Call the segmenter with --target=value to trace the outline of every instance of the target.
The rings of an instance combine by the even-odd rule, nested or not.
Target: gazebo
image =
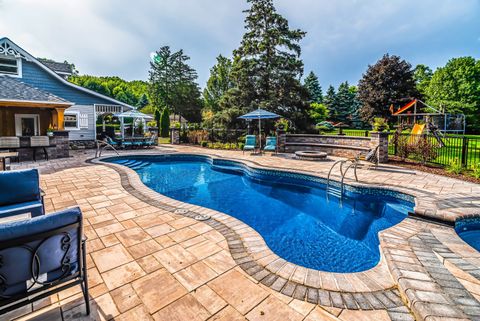
[[[131,118],[133,119],[132,128],[132,137],[134,136],[135,124],[136,120],[140,119],[142,121],[144,130],[145,132],[146,126],[146,120],[151,120],[154,118],[153,117],[146,114],[142,113],[136,109],[133,109],[122,113],[116,114],[114,116],[120,119],[121,134],[122,140],[123,140],[125,136],[124,127],[124,119],[127,118]]]

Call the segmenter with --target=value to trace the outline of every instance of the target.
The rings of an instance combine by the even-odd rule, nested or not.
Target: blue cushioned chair
[[[246,139],[245,144],[243,150],[243,152],[248,151],[252,151],[252,149],[255,153],[256,147],[256,136],[254,135],[246,135]]]
[[[25,220],[8,222],[0,225],[0,315],[35,301],[79,284],[81,285],[86,305],[87,315],[90,311],[88,293],[85,241],[83,238],[82,221],[82,215],[79,208],[74,208],[63,211],[40,216]]]
[[[264,148],[263,147],[263,151],[266,151],[273,152],[277,153],[277,138],[273,136],[271,137],[267,137],[266,140],[266,144]]]
[[[8,171],[0,171],[0,218],[27,213],[31,213],[32,218],[44,214],[44,208],[42,194],[39,184],[39,175],[37,169],[32,169],[28,170]]]

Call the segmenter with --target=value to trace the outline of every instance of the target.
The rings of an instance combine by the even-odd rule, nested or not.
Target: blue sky
[[[243,32],[243,10],[248,7],[246,1],[240,0],[99,0],[0,0],[0,36],[7,36],[35,56],[74,62],[82,74],[105,75],[116,75],[129,80],[147,78],[149,65],[149,53],[164,45],[169,45],[174,49],[182,48],[191,58],[191,64],[199,73],[199,84],[203,87],[218,53],[228,56],[239,45]],[[414,65],[421,63],[435,68],[444,65],[449,58],[468,55],[480,58],[480,0],[275,0],[277,10],[289,20],[291,27],[304,29],[308,33],[302,43],[305,74],[312,70],[317,74],[324,89],[330,84],[336,85],[346,80],[355,85],[369,64],[373,64],[385,53],[400,55]]]

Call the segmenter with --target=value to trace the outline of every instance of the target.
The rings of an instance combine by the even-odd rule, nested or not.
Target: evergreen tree
[[[204,106],[208,109],[215,113],[221,110],[220,101],[225,94],[226,94],[228,90],[234,87],[233,79],[231,75],[232,67],[232,62],[229,58],[219,55],[217,58],[217,64],[210,69],[210,76],[208,80],[205,88],[203,92],[204,102]]]
[[[154,111],[154,118],[156,122],[157,126],[158,134],[161,135],[161,115],[162,113],[160,109],[158,108],[157,107]]]
[[[140,98],[135,106],[139,109],[141,109],[148,105],[149,103],[147,95],[144,92],[140,97]]]
[[[337,110],[337,103],[335,89],[332,85],[330,85],[327,90],[326,94],[323,99],[324,103],[328,110],[329,114],[329,119],[333,121],[337,120],[336,108]]]
[[[160,124],[160,133],[161,137],[169,137],[170,123],[170,115],[168,107],[165,107],[161,115]]]
[[[304,82],[304,86],[306,89],[308,93],[309,97],[309,102],[312,103],[316,103],[320,104],[323,103],[323,95],[321,86],[320,86],[318,78],[313,71],[309,73],[309,75],[305,78]]]
[[[336,120],[345,124],[349,124],[351,119],[352,107],[352,96],[350,91],[350,87],[347,81],[340,84],[336,96],[336,103],[335,108]]]
[[[198,121],[201,117],[201,110],[200,89],[196,81],[198,77],[196,71],[187,64],[187,60],[191,59],[180,50],[176,52],[172,52],[168,46],[164,46],[157,51],[153,61],[150,62],[149,81],[149,95],[152,103],[155,108],[162,108],[165,106],[173,111],[174,115],[179,114],[191,121]]]
[[[374,117],[382,117],[387,118],[391,116],[390,108],[391,104],[396,105],[401,105],[415,97],[419,94],[414,80],[412,67],[409,63],[397,56],[385,54],[374,66],[369,66],[359,83],[358,90],[358,97],[362,104],[360,113],[362,118],[366,122],[371,122]]]
[[[301,84],[299,80],[303,72],[303,63],[300,58],[301,50],[299,43],[306,33],[297,29],[290,29],[288,22],[284,17],[277,13],[272,0],[247,0],[251,5],[250,9],[246,10],[245,28],[246,32],[243,37],[240,47],[234,51],[235,61],[232,72],[235,79],[237,90],[231,90],[225,99],[230,107],[239,108],[246,107],[249,111],[259,107],[282,115],[286,115],[300,127],[306,127],[309,118],[307,112],[309,107],[306,101],[308,97],[305,89]]]

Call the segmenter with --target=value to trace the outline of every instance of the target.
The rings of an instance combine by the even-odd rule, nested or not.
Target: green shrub
[[[321,123],[316,124],[316,128],[320,130],[324,130],[326,132],[330,131],[334,131],[335,129],[335,128],[330,122],[326,121],[319,122]]]
[[[243,149],[245,145],[245,143],[241,142],[239,142],[238,145],[238,149],[243,150]]]
[[[460,160],[458,159],[460,158],[456,158],[452,160],[451,160],[449,164],[446,169],[448,173],[459,174],[462,172],[462,165]]]
[[[208,147],[208,142],[206,141],[201,141],[200,143],[201,147]]]
[[[473,164],[471,165],[472,175],[475,178],[480,179],[480,163],[476,163],[478,164]]]
[[[165,107],[161,115],[160,122],[160,133],[161,137],[167,137],[169,136],[170,126],[169,111],[167,107]]]

